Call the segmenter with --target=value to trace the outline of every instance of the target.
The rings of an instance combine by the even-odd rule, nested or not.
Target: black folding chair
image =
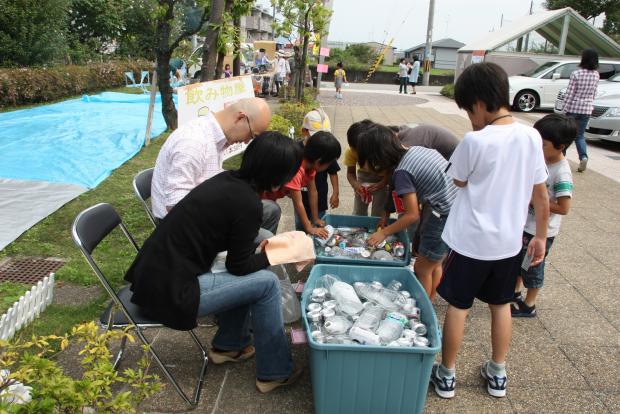
[[[110,304],[101,316],[100,321],[103,327],[107,329],[123,329],[130,327],[134,329],[135,333],[142,342],[147,345],[150,353],[165,375],[182,398],[189,404],[194,406],[198,403],[208,361],[207,351],[193,330],[187,331],[199,349],[203,362],[192,400],[187,396],[171,373],[162,362],[159,356],[144,335],[142,331],[147,328],[163,328],[162,324],[149,318],[139,307],[130,301],[132,294],[128,285],[117,291],[112,287],[108,280],[92,257],[92,253],[98,245],[112,230],[119,227],[134,248],[138,252],[139,248],[118,214],[109,203],[100,203],[81,212],[75,219],[72,226],[72,237],[112,300]],[[126,343],[126,339],[122,339],[113,367],[116,369],[122,357]]]
[[[155,227],[157,225],[157,220],[154,216],[151,208],[148,203],[148,200],[151,196],[151,185],[154,168],[150,168],[140,172],[134,177],[133,182],[133,188],[136,195],[141,202],[149,218]]]

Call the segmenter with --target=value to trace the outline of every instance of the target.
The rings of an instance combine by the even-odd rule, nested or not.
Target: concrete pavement
[[[584,174],[574,174],[575,190],[572,212],[566,217],[549,257],[545,284],[538,304],[539,314],[536,318],[514,320],[512,346],[508,361],[509,386],[507,398],[497,400],[487,395],[478,367],[490,355],[490,315],[484,304],[476,303],[468,318],[464,342],[457,364],[457,396],[452,400],[441,400],[429,389],[426,412],[471,412],[528,413],[551,412],[574,413],[590,412],[597,413],[620,412],[620,311],[616,305],[620,289],[620,257],[614,249],[620,244],[620,184],[596,172],[597,164],[593,157],[591,169]],[[460,137],[472,127],[456,106],[432,90],[426,91],[421,88],[416,96],[399,96],[375,89],[360,92],[344,91],[345,100],[337,103],[331,100],[332,90],[320,97],[332,122],[334,133],[345,148],[347,127],[353,122],[366,118],[385,124],[432,123],[446,127]],[[209,367],[200,404],[195,413],[313,413],[312,391],[308,369],[298,384],[266,395],[259,394],[254,387],[254,359],[243,363]],[[155,346],[173,366],[188,390],[199,363],[187,334],[156,329],[148,334],[155,338]],[[184,412],[187,408],[168,384],[165,390],[141,406],[144,412]],[[354,196],[342,170],[340,175],[341,205],[332,212],[338,214],[351,214]],[[279,231],[292,230],[293,224],[291,203],[287,200],[281,203],[284,214]],[[294,360],[308,367],[308,349],[303,346],[292,346]],[[212,328],[200,328],[199,335],[208,342],[215,332]],[[137,346],[133,346],[123,364],[130,367],[135,359]],[[446,304],[439,299],[436,304],[439,320],[443,320]],[[519,117],[523,122],[532,122],[531,115]],[[305,275],[290,275],[294,280]]]

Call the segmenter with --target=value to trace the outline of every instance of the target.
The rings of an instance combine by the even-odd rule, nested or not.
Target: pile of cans
[[[415,300],[407,290],[401,290],[402,285],[396,281],[392,281],[385,288],[381,282],[375,281],[367,283],[357,282],[352,285],[364,308],[357,314],[351,315],[342,311],[338,302],[326,287],[317,287],[313,289],[306,307],[306,317],[312,339],[318,343],[354,345],[367,345],[397,347],[430,347],[430,342],[427,336],[427,327],[421,320],[421,312]],[[361,322],[366,312],[373,313],[377,316],[376,322],[371,328],[367,321]],[[385,329],[391,330],[388,334],[389,339],[386,340]]]
[[[388,236],[382,243],[376,246],[372,246],[368,245],[367,241],[371,234],[367,228],[361,227],[335,227],[328,225],[324,227],[328,234],[328,238],[324,239],[316,237],[314,242],[317,246],[317,255],[325,257],[337,257],[358,258],[386,261],[401,260],[405,255],[405,247],[403,243],[399,241],[397,237],[393,235]]]

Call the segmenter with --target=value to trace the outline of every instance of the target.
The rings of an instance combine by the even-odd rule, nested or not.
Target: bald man
[[[223,171],[222,166],[224,150],[232,144],[242,142],[247,143],[268,128],[271,117],[271,112],[265,100],[258,98],[247,98],[239,101],[216,113],[211,113],[188,122],[177,129],[170,135],[162,147],[156,160],[151,187],[151,197],[153,213],[160,220],[186,195],[199,184]],[[271,231],[274,221],[276,229],[281,213],[279,207],[266,204],[264,208],[264,228]]]

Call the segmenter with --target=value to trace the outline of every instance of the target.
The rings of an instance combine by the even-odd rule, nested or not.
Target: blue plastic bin
[[[343,264],[354,265],[402,267],[410,264],[411,254],[411,250],[410,243],[407,231],[403,230],[396,235],[399,240],[405,245],[405,254],[401,260],[385,261],[359,258],[331,257],[319,256],[317,248],[315,244],[316,263],[323,264]],[[375,229],[380,219],[379,217],[375,217],[346,215],[335,215],[327,214],[322,218],[326,223],[335,227],[364,227],[370,230]]]
[[[402,289],[409,291],[416,300],[421,311],[422,322],[426,324],[431,347],[425,348],[402,348],[358,345],[322,344],[313,341],[305,315],[303,318],[310,349],[310,364],[315,410],[316,414],[405,414],[422,413],[425,404],[430,375],[435,356],[440,350],[441,342],[437,318],[431,302],[412,272],[406,268],[336,265],[319,264],[314,266],[305,285],[301,303],[303,316],[312,292],[321,276],[325,274],[337,275],[343,281],[351,284],[357,281],[367,282],[377,280],[385,285],[392,280],[397,280],[403,284]]]

